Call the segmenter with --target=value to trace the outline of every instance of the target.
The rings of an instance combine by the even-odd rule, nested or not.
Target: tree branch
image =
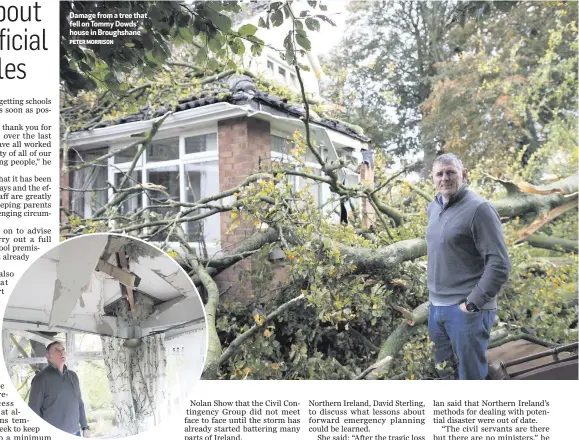
[[[242,344],[252,337],[269,322],[277,316],[305,299],[305,295],[301,294],[278,307],[277,309],[269,314],[265,317],[263,325],[254,325],[248,330],[240,335],[234,340],[231,343],[221,356],[219,360],[220,365],[228,360]]]

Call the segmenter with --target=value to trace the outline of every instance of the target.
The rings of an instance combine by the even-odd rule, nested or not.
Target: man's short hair
[[[64,345],[59,341],[56,341],[52,342],[46,346],[46,352],[48,353],[52,347],[58,344],[64,347]]]
[[[447,164],[453,162],[458,167],[459,171],[465,170],[463,165],[462,162],[458,156],[452,153],[446,153],[441,155],[440,155],[435,158],[433,164],[433,168],[437,163],[442,163]]]

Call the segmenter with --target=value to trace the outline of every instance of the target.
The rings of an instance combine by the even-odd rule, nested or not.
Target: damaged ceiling
[[[18,282],[9,300],[4,318],[4,328],[28,331],[53,331],[72,330],[128,338],[127,328],[134,324],[140,327],[143,335],[177,329],[204,320],[203,307],[196,289],[190,279],[174,260],[158,249],[129,237],[104,234],[92,234],[64,242],[35,261]],[[131,310],[134,322],[129,322],[116,315],[120,304]],[[146,313],[136,313],[134,297],[146,299],[149,306]]]

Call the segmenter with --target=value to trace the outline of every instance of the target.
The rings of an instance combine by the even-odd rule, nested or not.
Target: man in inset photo
[[[46,357],[49,365],[40,372],[33,378],[30,391],[29,404],[30,408],[46,421],[56,427],[66,432],[80,436],[82,431],[82,437],[89,437],[90,435],[80,388],[78,376],[65,365],[66,359],[66,349],[60,342],[52,342],[47,347]]]

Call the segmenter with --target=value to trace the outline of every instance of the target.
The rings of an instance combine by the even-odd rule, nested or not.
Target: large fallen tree
[[[349,226],[349,240],[337,240],[332,233],[345,226],[329,223],[321,215],[317,218],[322,230],[306,232],[296,224],[296,218],[313,208],[298,196],[274,188],[267,194],[263,194],[261,182],[288,177],[298,172],[303,176],[309,176],[306,172],[287,169],[280,165],[276,168],[262,169],[233,188],[192,203],[182,203],[171,201],[155,201],[156,206],[180,207],[180,213],[171,217],[155,218],[142,211],[123,218],[123,227],[112,228],[113,232],[126,232],[151,237],[160,232],[168,234],[165,244],[170,240],[181,242],[183,251],[178,258],[189,271],[194,281],[205,289],[209,348],[204,378],[218,378],[223,365],[231,361],[240,350],[261,334],[289,309],[317,308],[325,321],[338,327],[356,319],[356,313],[332,304],[321,304],[329,297],[321,294],[319,285],[334,283],[330,297],[342,296],[341,303],[355,303],[354,308],[361,308],[364,301],[354,302],[337,286],[330,270],[312,275],[312,270],[290,271],[291,284],[301,286],[290,299],[276,305],[264,318],[245,328],[224,344],[218,329],[219,310],[222,300],[214,277],[224,270],[274,245],[282,248],[287,256],[302,252],[309,253],[322,265],[349,269],[341,281],[363,280],[364,286],[361,291],[374,289],[375,293],[395,291],[390,282],[404,263],[419,259],[427,254],[425,240],[421,237],[395,241],[391,233],[374,241],[363,238],[364,233],[358,234]],[[186,241],[181,227],[185,223],[196,222],[219,213],[244,209],[245,221],[260,221],[261,228],[234,249],[212,258],[202,258]],[[491,201],[504,220],[530,215],[542,216],[577,197],[579,176],[573,175],[544,188],[537,188],[531,193],[511,189],[505,197]],[[350,378],[378,379],[389,376],[394,360],[405,344],[421,331],[427,315],[428,303],[415,304],[407,319],[398,319],[378,345],[375,361],[365,368],[354,369],[340,365],[336,367]],[[355,200],[376,199],[380,194],[365,186],[347,188],[340,184],[335,170],[347,165],[340,162],[327,164],[319,158],[326,180],[339,197]],[[116,210],[125,199],[121,190],[92,218],[75,225],[63,225],[68,236],[83,233],[85,225],[90,223],[113,224],[120,220]],[[399,208],[388,206],[383,199],[374,205],[385,225],[395,231],[403,218],[407,223],[411,218]],[[534,235],[526,238],[526,242],[532,245],[576,252],[577,246],[557,238]],[[142,140],[140,151],[144,149],[164,119],[153,122],[151,130]],[[391,305],[410,303],[403,295],[392,297]],[[244,194],[229,204],[215,204],[234,194]],[[76,167],[88,167],[106,159],[106,155],[89,163],[80,164]],[[377,222],[371,236],[380,235],[381,222]],[[379,280],[373,284],[366,281],[372,277]],[[384,313],[397,314],[395,307]],[[152,190],[147,188],[132,188],[136,191]],[[426,204],[421,195],[416,202]],[[339,256],[339,264],[330,264]],[[306,137],[305,143],[314,150]],[[311,174],[312,179],[321,179],[316,175]],[[162,193],[164,188],[154,188]],[[368,340],[368,346],[376,346]]]

